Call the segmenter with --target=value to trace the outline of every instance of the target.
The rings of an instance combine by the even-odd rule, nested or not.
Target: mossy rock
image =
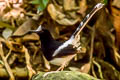
[[[40,72],[34,76],[33,76],[32,80],[99,80],[85,73],[83,73],[76,71],[60,71],[58,72],[54,72],[49,74],[45,76],[44,74],[47,74],[44,72]]]

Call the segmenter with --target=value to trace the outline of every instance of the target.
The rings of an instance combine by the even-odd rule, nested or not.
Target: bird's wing
[[[54,57],[58,55],[62,55],[60,54],[65,55],[76,53],[74,52],[78,50],[77,48],[81,47],[80,46],[80,37],[76,39],[75,40],[72,36],[71,38],[59,46],[54,52],[52,56]]]
[[[74,49],[73,46],[74,45],[68,45],[68,46],[60,50],[54,57],[67,56],[68,55],[75,54],[77,52],[75,47]]]

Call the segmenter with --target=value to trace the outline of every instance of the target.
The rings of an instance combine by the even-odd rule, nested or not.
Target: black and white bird
[[[80,39],[80,33],[88,22],[97,11],[101,9],[104,5],[105,4],[99,3],[93,8],[93,9],[84,19],[79,25],[77,29],[76,30],[67,41],[63,42],[56,41],[52,36],[50,32],[46,29],[40,26],[39,26],[37,30],[31,30],[29,31],[25,34],[24,35],[28,34],[29,33],[36,33],[40,36],[41,46],[42,51],[46,59],[52,64],[60,66],[61,67],[57,70],[62,70],[66,65],[67,64],[68,64],[70,60],[74,58],[76,55],[76,54],[81,52]]]

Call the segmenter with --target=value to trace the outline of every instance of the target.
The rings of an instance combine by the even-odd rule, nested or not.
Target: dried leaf
[[[38,27],[38,22],[32,19],[29,19],[26,21],[20,26],[19,27],[14,33],[13,35],[21,35],[25,34],[25,33],[33,28]]]
[[[58,9],[56,9],[56,7],[53,4],[49,4],[47,9],[48,9],[48,11],[51,17],[52,17],[52,19],[59,23],[59,24],[61,24],[61,25],[73,25],[79,21],[79,17],[77,17],[77,15],[74,12],[70,12],[73,13],[72,16],[69,14],[69,15],[67,15],[58,10]],[[73,14],[74,14],[75,17],[73,19]],[[69,16],[69,17],[68,17]],[[76,18],[75,18],[76,17]]]
[[[21,19],[25,18],[24,17],[25,10],[21,8],[17,8],[13,9],[6,13],[2,18],[3,20],[7,21],[11,19],[11,18],[15,19],[19,19],[17,18]]]
[[[10,35],[11,37],[11,35],[13,31],[11,29],[7,28],[3,31],[3,33],[2,34],[5,39],[7,39]]]
[[[120,8],[120,0],[113,0],[113,1],[112,5],[117,7]]]

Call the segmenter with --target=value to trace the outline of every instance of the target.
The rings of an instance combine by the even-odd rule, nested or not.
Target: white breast
[[[71,59],[74,59],[72,58],[76,56],[76,54],[72,54],[74,55],[65,56],[67,57],[54,58],[54,59],[50,61],[51,64],[59,66],[63,65],[67,65]]]

